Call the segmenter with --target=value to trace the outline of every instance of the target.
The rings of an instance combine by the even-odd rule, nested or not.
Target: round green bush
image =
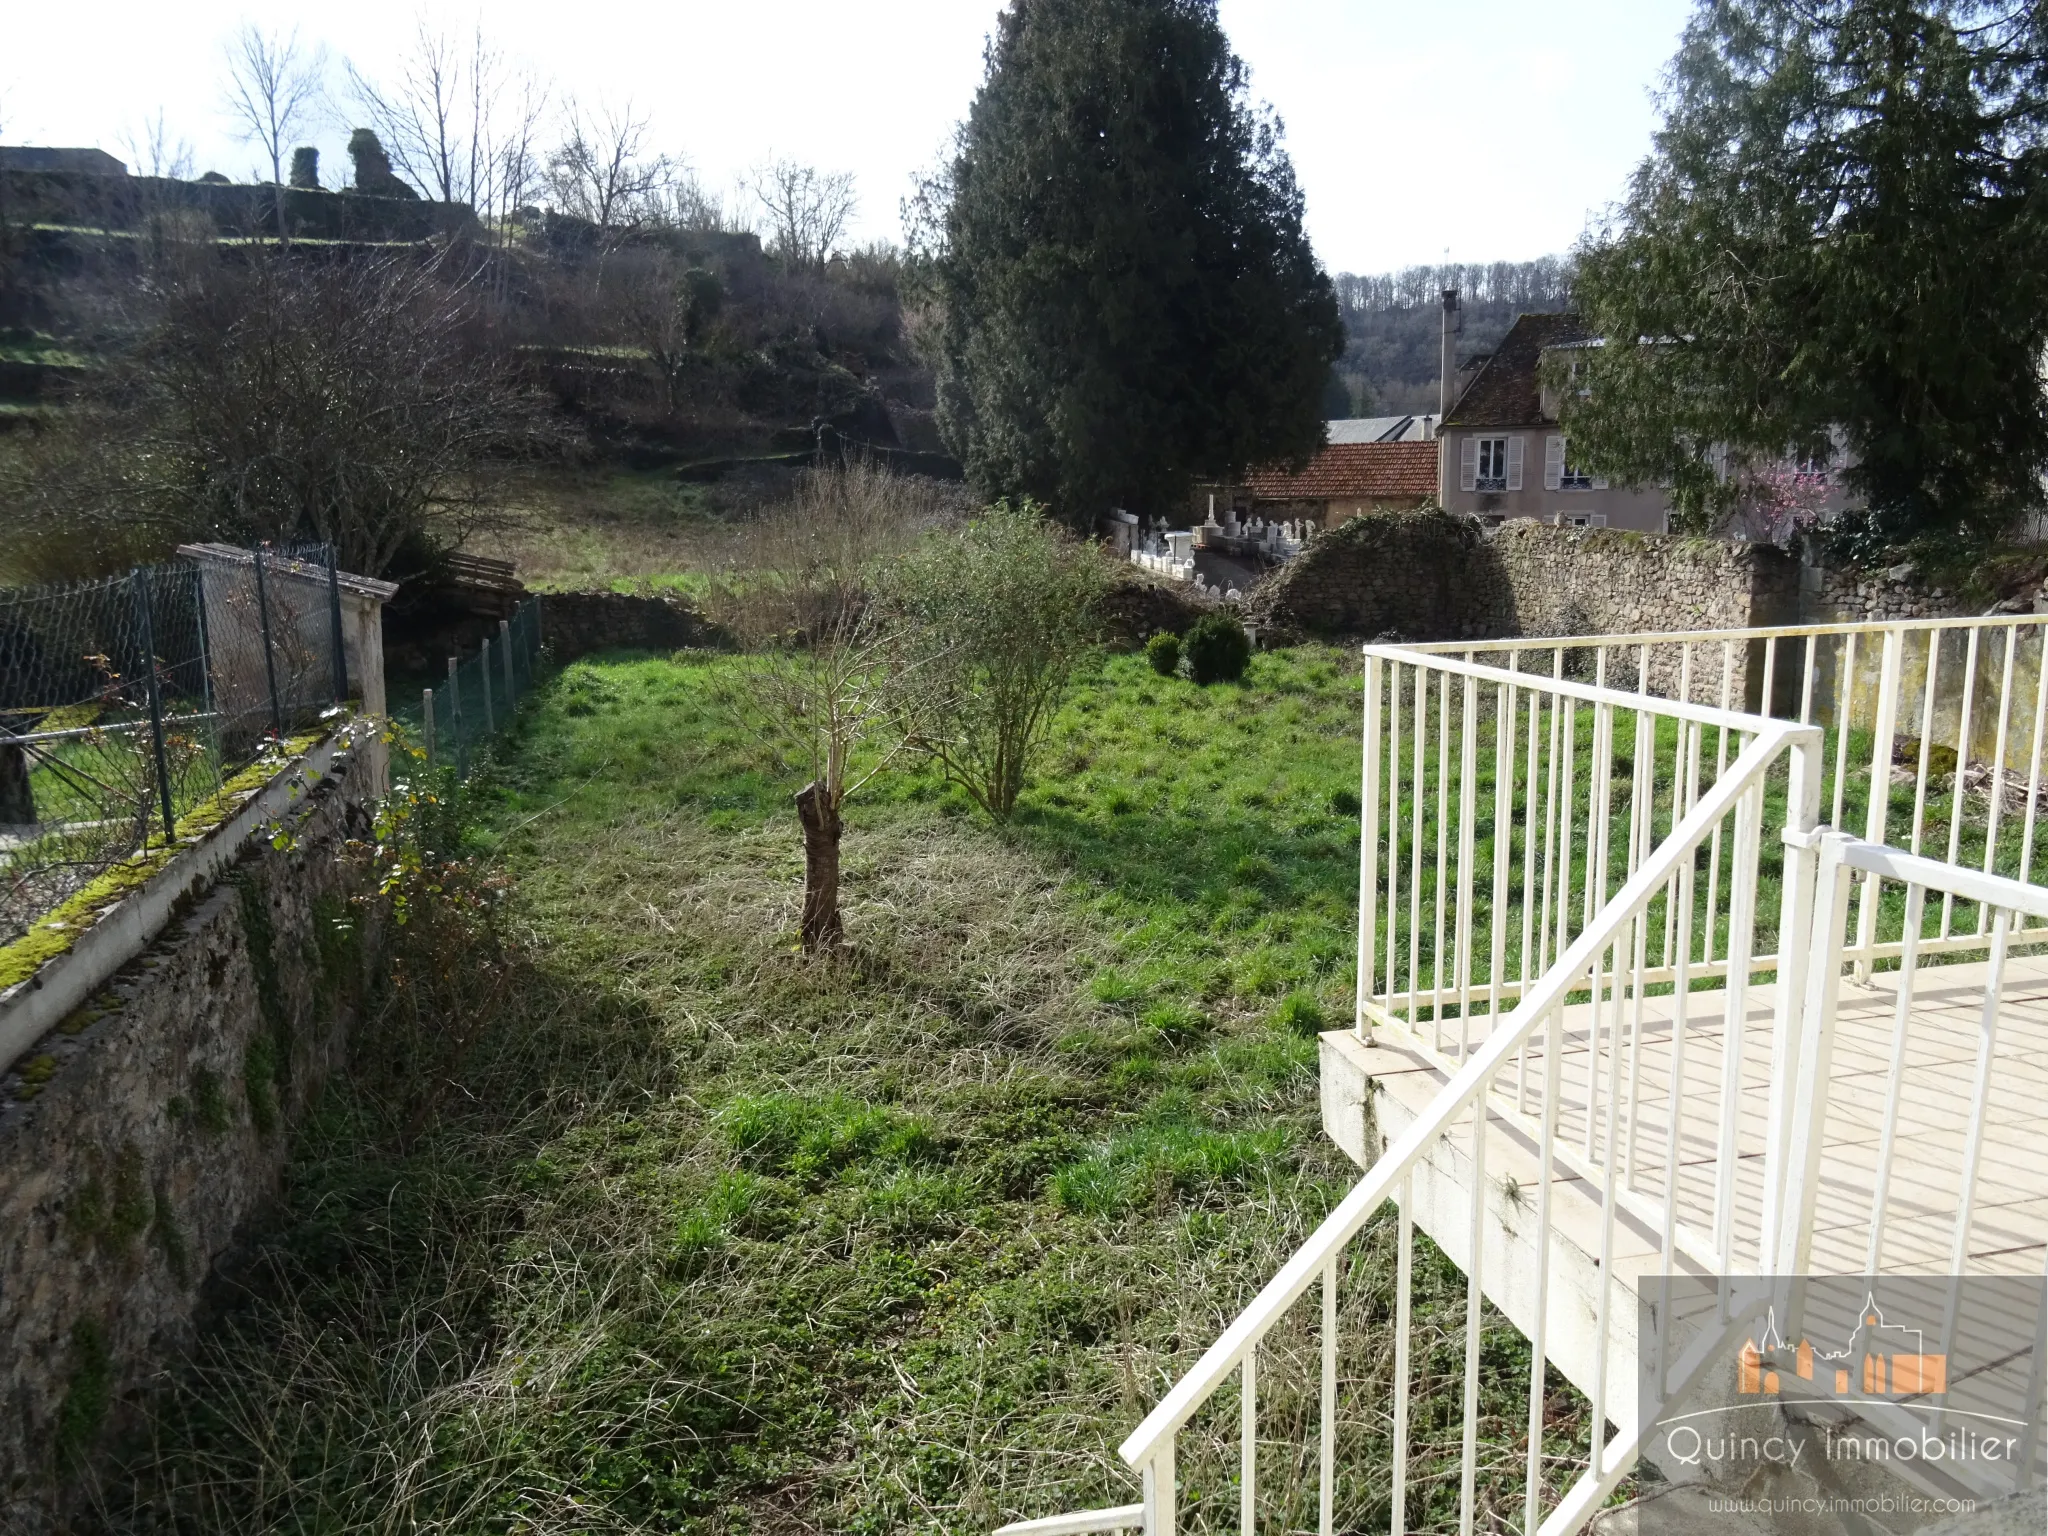
[[[1161,676],[1172,677],[1177,671],[1182,654],[1180,639],[1171,633],[1162,631],[1154,634],[1145,644],[1145,655],[1152,669]]]
[[[1229,613],[1217,612],[1204,615],[1190,628],[1183,643],[1192,678],[1198,684],[1238,680],[1245,674],[1251,655],[1251,642],[1237,619]]]

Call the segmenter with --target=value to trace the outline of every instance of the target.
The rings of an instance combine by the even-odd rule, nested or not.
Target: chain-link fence
[[[539,598],[529,598],[520,603],[509,619],[499,621],[498,636],[485,639],[474,656],[448,658],[446,676],[438,686],[423,690],[419,723],[421,742],[428,755],[429,767],[449,766],[463,779],[485,740],[511,721],[518,700],[534,686],[541,662],[542,642]]]
[[[94,582],[0,592],[0,943],[10,942],[62,901],[132,855],[194,832],[188,820],[240,773],[320,724],[322,714],[348,696],[338,581],[327,545],[256,551],[246,563],[177,561]]]

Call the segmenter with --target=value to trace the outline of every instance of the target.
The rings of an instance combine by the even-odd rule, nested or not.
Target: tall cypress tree
[[[1703,529],[1740,484],[1740,465],[1841,440],[1855,460],[1847,478],[1871,509],[1856,531],[1869,550],[1939,530],[1993,538],[2041,503],[2048,430],[2039,371],[2048,337],[2048,261],[2042,181],[2048,125],[2048,11],[2029,0],[1701,0],[1672,67],[1663,125],[1613,228],[1581,249],[1574,299],[1608,345],[1578,356],[1578,388],[1564,393],[1574,456],[1626,479],[1671,483],[1681,510]]]
[[[1016,0],[999,20],[986,75],[935,203],[934,295],[941,311],[939,424],[978,487],[991,495],[1034,496],[1082,528],[1112,505],[1143,511],[1178,509],[1194,477],[1226,477],[1258,462],[1304,462],[1322,443],[1322,391],[1344,342],[1334,292],[1302,229],[1302,201],[1276,120],[1249,102],[1244,65],[1232,54],[1211,0]]]

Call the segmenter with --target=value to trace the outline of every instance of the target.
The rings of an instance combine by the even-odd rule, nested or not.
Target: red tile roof
[[[1281,469],[1254,470],[1245,477],[1243,485],[1254,498],[1280,500],[1359,499],[1433,497],[1438,493],[1438,446],[1434,441],[1327,444],[1298,475]]]

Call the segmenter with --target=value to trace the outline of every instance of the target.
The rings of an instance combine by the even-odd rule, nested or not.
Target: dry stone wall
[[[301,803],[282,847],[264,839],[100,991],[0,1077],[0,1377],[0,1530],[59,1528],[63,1486],[122,1421],[141,1386],[191,1337],[206,1274],[246,1221],[274,1195],[285,1163],[289,1130],[339,1058],[349,1017],[373,975],[378,937],[375,915],[351,900],[358,884],[340,855],[345,839],[368,831],[372,770],[364,759],[342,763]]]
[[[1299,636],[1397,637],[1410,642],[1508,634],[1514,596],[1477,523],[1434,509],[1356,517],[1313,539],[1304,551],[1254,588],[1245,603],[1245,617],[1282,641]]]
[[[1770,545],[1672,537],[1615,530],[1557,528],[1527,519],[1505,523],[1488,541],[1487,552],[1500,570],[1512,609],[1500,615],[1501,634],[1564,635],[1738,628],[1797,621],[1799,569],[1796,556]]]
[[[666,650],[723,644],[724,635],[692,607],[677,599],[602,592],[544,593],[541,598],[542,641],[560,662],[607,649]]]

